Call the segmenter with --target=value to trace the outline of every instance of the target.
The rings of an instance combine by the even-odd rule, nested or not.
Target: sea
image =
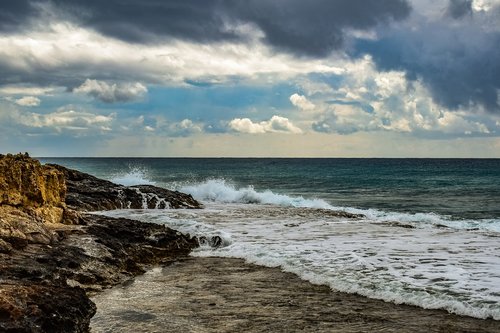
[[[109,211],[105,215],[131,218],[146,222],[162,224],[199,238],[201,245],[192,255],[242,258],[251,263],[271,267],[279,267],[315,284],[324,284],[337,291],[352,293],[399,304],[403,303],[430,309],[444,309],[455,314],[500,320],[500,159],[399,159],[201,158],[39,158],[44,163],[56,163],[124,185],[150,184],[188,193],[203,203],[205,208],[200,210],[146,209]],[[336,210],[360,215],[355,218],[337,216]]]

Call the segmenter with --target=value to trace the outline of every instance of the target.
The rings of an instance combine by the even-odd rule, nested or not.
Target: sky
[[[500,157],[500,0],[123,0],[1,0],[0,5],[0,153],[28,152],[34,156],[256,157]]]

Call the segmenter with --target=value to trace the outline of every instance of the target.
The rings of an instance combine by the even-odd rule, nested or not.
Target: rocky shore
[[[0,155],[0,332],[89,332],[90,318],[95,314],[96,306],[89,298],[89,293],[120,283],[144,272],[147,268],[157,264],[165,264],[186,256],[198,244],[197,240],[160,225],[149,224],[127,219],[116,219],[85,213],[91,211],[124,208],[201,208],[200,204],[188,195],[151,186],[127,187],[111,183],[77,171],[54,165],[43,165],[26,154]]]

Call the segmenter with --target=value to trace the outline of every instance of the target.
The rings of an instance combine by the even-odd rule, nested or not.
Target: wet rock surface
[[[87,332],[90,319],[95,312],[96,308],[95,304],[90,300],[82,289],[63,286],[47,285],[25,281],[19,281],[11,282],[3,280],[0,284],[0,332],[9,332]]]
[[[186,255],[198,244],[196,240],[160,225],[148,224],[126,219],[116,219],[93,215],[82,215],[86,226],[73,226],[55,230],[60,239],[50,245],[36,244],[29,244],[21,251],[14,251],[9,254],[0,254],[0,332],[8,331],[17,332],[87,332],[89,321],[95,311],[95,306],[88,298],[85,292],[94,292],[127,280],[143,272],[153,264],[166,264]]]
[[[92,298],[99,308],[91,323],[92,332],[190,332],[194,333],[253,332],[427,332],[500,332],[500,322],[492,320],[484,320],[454,315],[442,310],[428,310],[411,306],[393,304],[356,295],[330,291],[329,287],[310,284],[291,273],[285,273],[277,268],[269,268],[248,264],[239,259],[225,258],[201,258],[191,257],[166,267],[158,268],[139,277],[135,281],[106,291]]]
[[[83,211],[93,211],[119,209],[127,208],[136,209],[149,208],[149,209],[180,208],[202,208],[201,204],[190,195],[149,185],[130,186],[130,187],[120,185],[95,177],[91,175],[57,165],[49,165],[64,173],[66,181],[67,190],[66,201],[67,206],[73,209]]]

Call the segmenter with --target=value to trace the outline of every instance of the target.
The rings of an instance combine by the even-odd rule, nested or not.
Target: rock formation
[[[127,187],[110,182],[76,170],[72,170],[58,165],[48,165],[60,171],[65,175],[67,190],[66,203],[70,208],[82,211],[88,211],[107,210],[129,208],[135,209],[148,208],[152,209],[177,208],[201,208],[200,203],[193,199],[191,195],[165,189],[149,185],[143,185]]]
[[[143,272],[150,265],[170,262],[186,255],[199,244],[196,239],[181,234],[164,226],[123,219],[116,219],[84,213],[88,211],[122,208],[201,208],[200,204],[188,195],[151,186],[125,187],[80,172],[55,165],[43,165],[26,155],[0,155],[0,332],[88,332],[90,319],[96,311],[86,292],[94,292],[121,282]]]
[[[0,155],[0,252],[8,253],[14,249],[21,249],[29,243],[36,243],[49,244],[54,240],[55,234],[47,225],[62,222],[65,217],[66,206],[64,201],[66,190],[64,174],[53,167],[41,165],[39,161],[32,159],[27,155]]]

